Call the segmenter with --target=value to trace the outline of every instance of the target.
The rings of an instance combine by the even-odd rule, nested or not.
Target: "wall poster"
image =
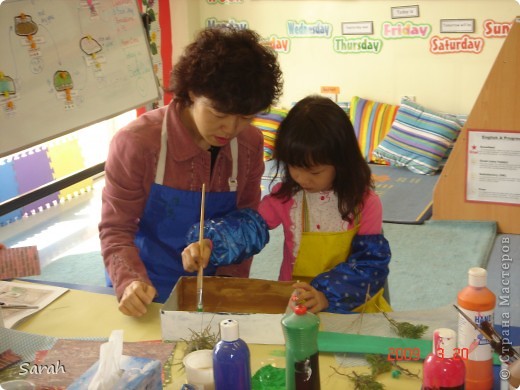
[[[468,129],[467,154],[466,201],[485,202],[520,205],[520,133],[516,132]]]

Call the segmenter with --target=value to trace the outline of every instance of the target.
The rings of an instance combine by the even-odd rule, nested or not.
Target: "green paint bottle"
[[[281,321],[285,340],[286,358],[286,390],[320,390],[319,361],[318,345],[317,341],[320,321],[318,316],[307,312],[307,308],[302,305],[296,305],[293,310],[284,316]]]

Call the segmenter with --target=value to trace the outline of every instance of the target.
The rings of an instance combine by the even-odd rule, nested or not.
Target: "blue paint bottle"
[[[228,390],[232,389],[251,390],[251,379],[250,352],[248,346],[243,340],[239,338],[239,329],[237,320],[226,319],[220,322],[220,327],[221,339],[216,345],[213,351],[213,370],[214,374],[215,390]]]

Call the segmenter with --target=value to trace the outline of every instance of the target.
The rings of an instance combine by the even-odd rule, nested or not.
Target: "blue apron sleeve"
[[[353,238],[351,253],[345,262],[339,264],[329,271],[321,274],[312,280],[311,285],[318,290],[324,293],[329,302],[329,307],[324,311],[336,313],[351,313],[353,309],[365,303],[368,285],[370,285],[369,295],[373,296],[383,287],[389,272],[389,265],[391,254],[389,243],[381,233],[376,235],[358,235]]]
[[[235,264],[247,259],[260,252],[269,241],[269,231],[266,223],[259,213],[251,209],[245,208],[232,211],[221,218],[212,219],[204,221],[204,238],[212,240],[213,246],[210,262],[216,266]],[[188,244],[198,241],[199,235],[199,222],[189,229],[186,238],[187,245]]]

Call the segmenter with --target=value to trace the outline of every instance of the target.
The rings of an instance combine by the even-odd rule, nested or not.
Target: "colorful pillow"
[[[408,100],[403,100],[392,125],[391,129],[383,141],[374,151],[374,156],[388,161],[390,165],[404,166],[415,173],[433,175],[438,171],[442,160],[462,129],[460,123],[454,115],[439,113]]]
[[[440,169],[444,168],[451,153],[454,147],[456,139],[458,138],[458,135],[448,148],[446,152],[446,153],[441,161],[440,165]],[[457,120],[461,127],[461,128],[465,126],[464,125],[467,119],[468,115],[466,114],[445,114],[451,116],[452,116]]]
[[[396,116],[399,106],[382,103],[369,100],[354,96],[351,100],[350,110],[351,116],[350,116],[359,144],[361,151],[367,162],[373,162],[381,164],[388,164],[374,157],[373,152],[375,148],[379,145],[390,130],[392,124]]]
[[[269,111],[260,113],[256,115],[252,122],[253,125],[260,129],[264,137],[264,160],[267,161],[272,159],[277,130],[282,120],[287,116],[288,110],[276,107],[271,107]]]
[[[336,102],[338,106],[340,106],[346,114],[350,117],[350,102]]]

